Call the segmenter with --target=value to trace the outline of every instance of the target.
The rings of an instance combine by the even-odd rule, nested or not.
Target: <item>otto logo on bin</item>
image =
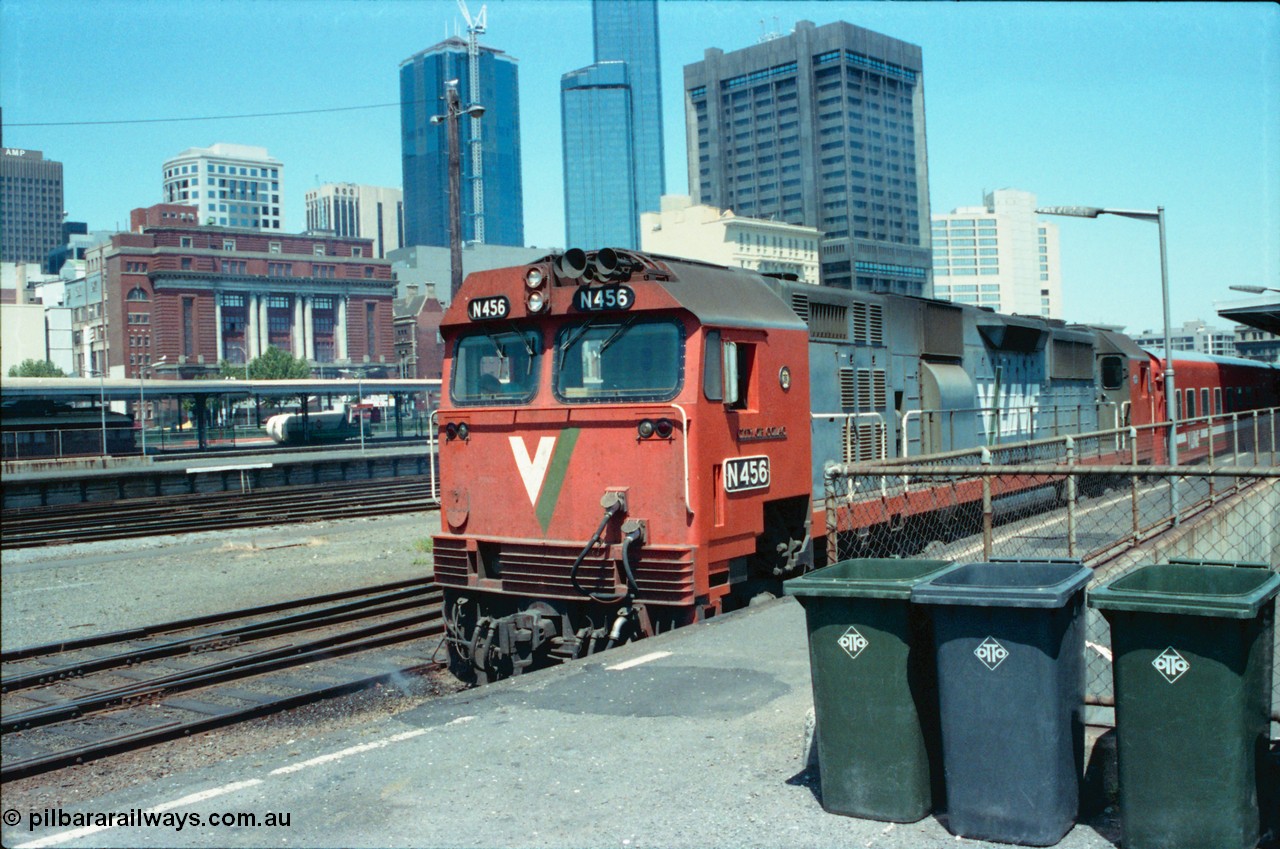
[[[974,653],[983,664],[993,671],[1008,657],[1009,653],[1001,644],[992,637],[988,637],[980,646],[975,649]]]
[[[1153,660],[1152,664],[1155,668],[1169,683],[1173,683],[1189,670],[1189,663],[1171,646]]]
[[[850,626],[848,630],[839,638],[838,642],[841,648],[852,658],[856,659],[858,656],[869,644],[866,638],[857,631],[855,627]]]

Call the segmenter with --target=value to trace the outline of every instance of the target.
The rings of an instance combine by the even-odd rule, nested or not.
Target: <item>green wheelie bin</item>
[[[1090,592],[1089,601],[1111,624],[1122,845],[1127,849],[1170,849],[1186,847],[1255,847],[1260,837],[1260,798],[1271,803],[1266,764],[1272,676],[1275,597],[1280,590],[1280,575],[1268,568],[1175,564],[1143,566]]]
[[[785,593],[796,597],[806,611],[816,725],[822,805],[828,812],[883,821],[912,822],[922,819],[943,799],[936,679],[929,619],[910,600],[912,587],[947,568],[949,560],[862,559],[844,561],[785,583]]]

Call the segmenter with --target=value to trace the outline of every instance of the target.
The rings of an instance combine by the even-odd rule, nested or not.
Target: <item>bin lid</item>
[[[944,570],[952,563],[948,560],[868,559],[845,560],[784,582],[784,593],[801,599],[816,597],[910,599],[915,585]]]
[[[1216,566],[1244,567],[1270,569],[1271,567],[1267,564],[1260,561],[1238,561],[1211,559],[1193,558],[1170,558],[1167,562],[1170,564]]]
[[[1250,619],[1257,616],[1262,607],[1280,592],[1280,574],[1269,569],[1244,568],[1238,569],[1214,565],[1172,564],[1142,566],[1127,574],[1090,590],[1087,603],[1101,610],[1133,611],[1240,619]]]
[[[1026,560],[1021,562],[980,562],[960,564],[916,587],[911,595],[914,603],[992,607],[1055,608],[1066,606],[1070,599],[1086,585],[1092,576],[1092,571],[1076,562]]]

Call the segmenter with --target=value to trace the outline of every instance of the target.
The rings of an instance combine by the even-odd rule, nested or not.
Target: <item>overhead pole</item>
[[[471,174],[473,201],[473,241],[478,244],[485,244],[482,126],[478,116],[473,115],[470,122]],[[479,64],[480,54],[478,36],[486,31],[487,7],[482,5],[477,16],[473,19],[464,0],[457,0],[467,24],[468,34],[469,86],[468,95],[472,104],[480,103],[479,90],[480,83]]]

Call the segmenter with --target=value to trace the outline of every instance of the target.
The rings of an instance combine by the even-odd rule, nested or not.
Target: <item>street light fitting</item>
[[[1268,292],[1280,292],[1280,288],[1251,285],[1231,285],[1228,289],[1254,294],[1264,294]]]
[[[1100,215],[1107,214],[1155,222],[1160,222],[1160,210],[1154,211],[1113,209],[1082,206],[1053,206],[1037,208],[1036,214],[1068,216],[1069,217],[1096,218]]]

